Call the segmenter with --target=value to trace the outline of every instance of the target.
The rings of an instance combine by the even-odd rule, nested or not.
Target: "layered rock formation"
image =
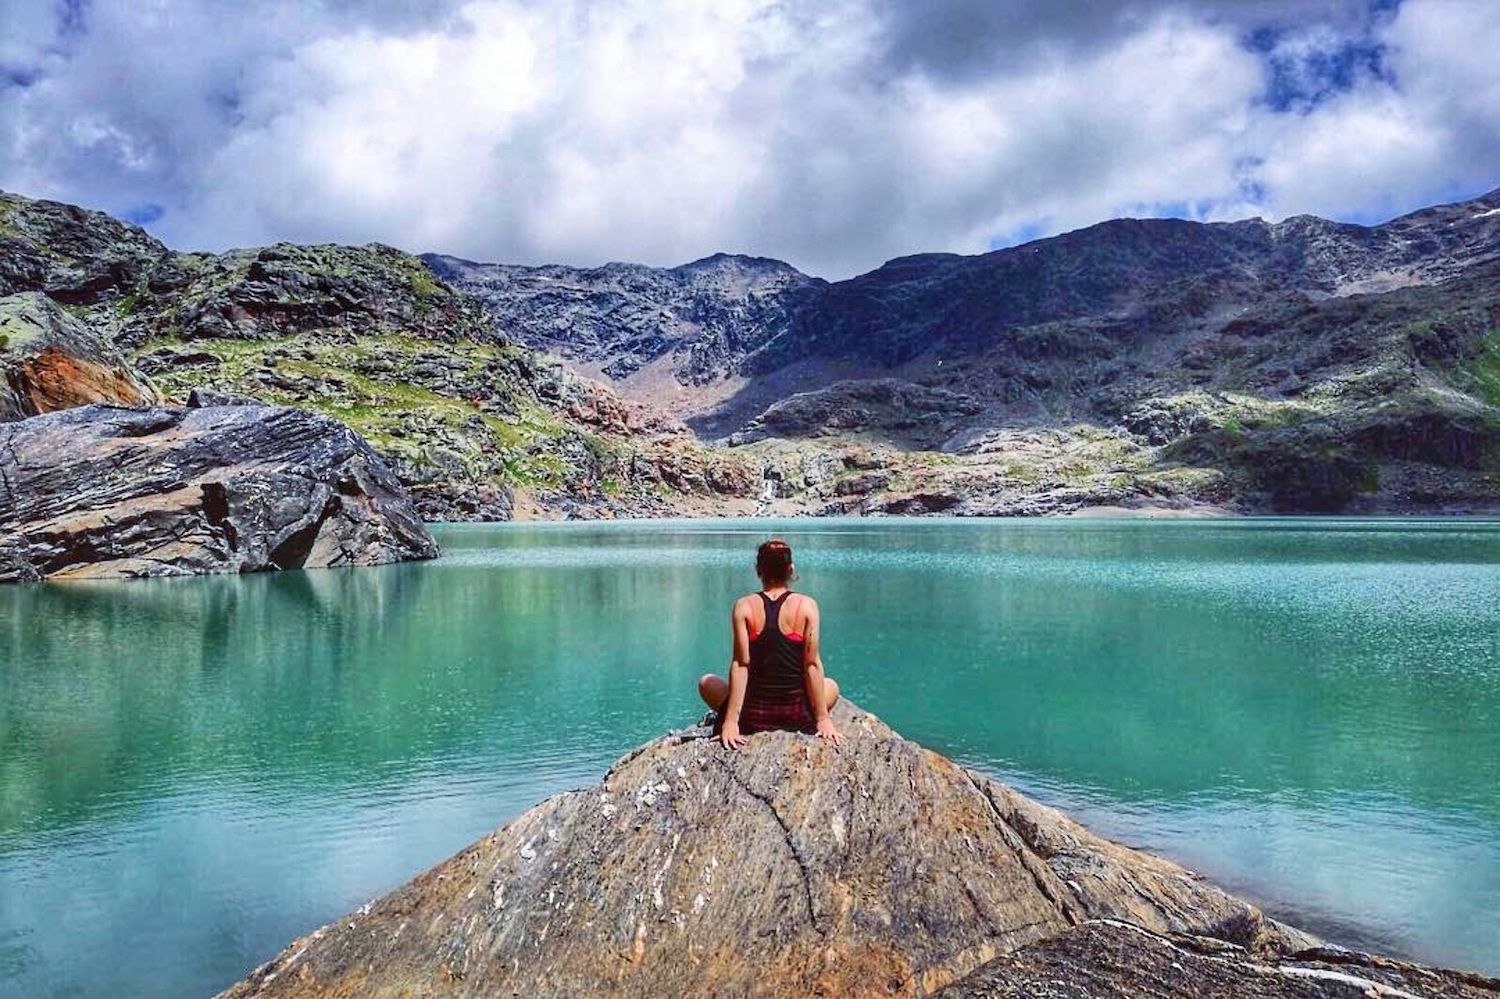
[[[1266,999],[1493,999],[1500,991],[1500,981],[1462,972],[1444,971],[1377,956],[1320,946],[1284,955],[1259,955],[1210,937],[1156,934],[1117,920],[1092,921],[990,963],[966,979],[934,994],[942,999]]]
[[[0,425],[0,581],[174,575],[362,565],[435,557],[437,548],[390,468],[354,432],[323,416],[286,408],[252,405],[197,408],[84,406]]]
[[[659,739],[626,756],[595,786],[552,798],[398,890],[308,935],[225,993],[231,997],[364,995],[917,996],[953,986],[952,995],[1132,995],[1133,982],[1179,995],[1228,994],[1222,982],[1251,981],[1283,986],[1336,981],[1316,969],[1360,960],[1277,922],[1177,865],[1096,837],[1061,814],[900,737],[875,718],[843,703],[834,712],[848,740],[842,749],[792,733],[758,734],[742,752],[727,752],[701,728]],[[1484,981],[1410,975],[1395,965],[1377,965],[1363,993],[1309,991],[1250,993],[1311,995],[1380,994],[1373,982],[1399,980],[1425,991],[1441,982],[1447,995],[1493,995]],[[1028,981],[1053,991],[1032,993],[1017,985]]]

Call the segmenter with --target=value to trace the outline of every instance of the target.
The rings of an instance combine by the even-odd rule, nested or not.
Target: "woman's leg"
[[[840,689],[838,683],[830,677],[825,676],[824,681],[824,689],[825,705],[830,711],[838,701],[840,694]]]
[[[721,711],[727,700],[728,694],[728,683],[725,678],[714,674],[706,674],[699,679],[698,688],[700,696],[710,709],[716,711]]]

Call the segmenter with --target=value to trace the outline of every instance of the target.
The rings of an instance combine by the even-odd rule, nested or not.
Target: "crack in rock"
[[[821,921],[815,907],[810,872],[801,850],[795,841],[793,831],[768,797],[754,790],[723,760],[715,760],[729,779],[747,795],[763,804],[782,831],[784,839],[800,871],[810,925],[821,935],[827,936],[828,929]]]
[[[986,789],[980,786],[967,768],[959,768],[969,786],[982,798],[1003,841],[1015,855],[1042,895],[1070,925],[1078,925],[1084,918],[1068,900],[1059,896],[1048,882],[1046,876],[1034,866],[1039,864],[1048,874],[1052,874],[1050,866],[1032,849],[1030,845],[1008,822]]]

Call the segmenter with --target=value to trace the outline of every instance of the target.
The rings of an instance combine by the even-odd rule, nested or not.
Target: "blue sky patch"
[[[1017,227],[1005,233],[991,237],[987,243],[987,250],[992,251],[1020,245],[1043,237],[1052,234],[1048,227],[1039,222],[1031,222]]]
[[[86,29],[86,14],[88,5],[86,0],[60,0],[55,7],[59,33],[64,35],[73,34],[82,34]]]
[[[146,203],[129,207],[122,212],[122,217],[128,222],[142,226],[149,225],[160,220],[167,213],[162,205],[154,203]]]
[[[1268,60],[1270,75],[1264,99],[1266,104],[1275,111],[1305,113],[1338,94],[1350,90],[1361,78],[1366,76],[1389,82],[1393,79],[1384,61],[1385,46],[1361,39],[1348,41],[1332,49],[1303,52],[1286,55],[1271,54]]]
[[[1244,47],[1265,59],[1269,80],[1261,101],[1273,111],[1304,114],[1341,93],[1349,91],[1362,79],[1374,79],[1394,84],[1394,75],[1387,62],[1385,45],[1376,40],[1376,28],[1394,17],[1401,0],[1372,0],[1368,7],[1368,18],[1362,29],[1348,34],[1324,48],[1301,44],[1293,31],[1278,25],[1263,25],[1248,33],[1243,40]]]

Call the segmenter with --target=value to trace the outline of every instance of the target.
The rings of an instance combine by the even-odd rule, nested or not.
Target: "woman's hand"
[[[816,734],[818,738],[831,742],[837,747],[842,745],[843,738],[829,716],[825,716],[817,721],[817,729]]]
[[[725,721],[722,726],[719,737],[723,746],[728,749],[737,749],[746,745],[748,740],[740,734],[737,722]]]

